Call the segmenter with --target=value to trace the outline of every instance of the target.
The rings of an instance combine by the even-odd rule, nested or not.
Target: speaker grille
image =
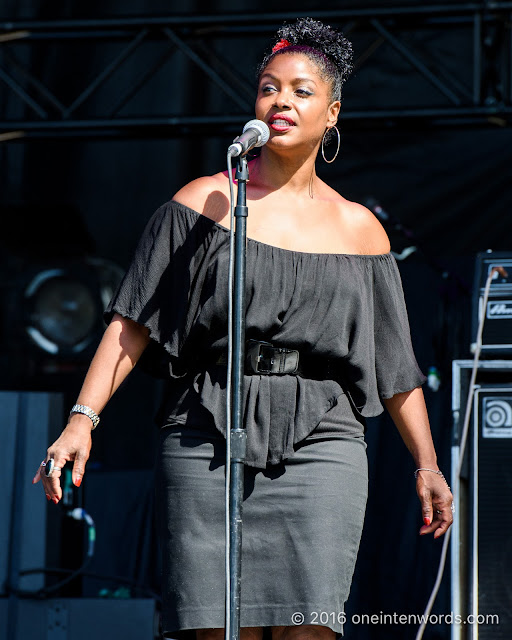
[[[512,639],[512,388],[508,386],[500,388],[482,388],[476,392],[477,411],[478,449],[475,462],[478,475],[477,480],[478,487],[476,512],[477,536],[478,594],[478,613],[485,616],[492,615],[499,615],[499,624],[491,623],[478,625],[478,640],[503,638],[508,640]]]

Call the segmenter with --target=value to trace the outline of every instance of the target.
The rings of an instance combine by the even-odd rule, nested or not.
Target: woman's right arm
[[[104,334],[89,368],[76,403],[88,406],[99,415],[111,397],[134,367],[150,340],[148,329],[116,313]],[[91,419],[82,414],[73,414],[69,419],[67,425],[57,440],[48,448],[46,459],[54,458],[55,466],[63,468],[67,461],[74,461],[72,476],[74,485],[80,486],[85,470],[85,465],[89,457],[92,443],[91,435],[92,425]],[[62,496],[62,490],[60,484],[61,471],[54,471],[51,478],[47,478],[39,466],[32,483],[41,480],[47,497],[57,504]]]

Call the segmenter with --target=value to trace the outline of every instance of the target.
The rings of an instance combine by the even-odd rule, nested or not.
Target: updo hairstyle
[[[265,69],[275,56],[291,53],[301,53],[308,57],[317,67],[321,77],[331,85],[331,101],[341,101],[343,85],[352,71],[353,48],[351,42],[340,33],[328,25],[307,17],[298,19],[294,24],[284,24],[278,31],[273,45],[270,51],[266,53],[257,71],[258,81]]]

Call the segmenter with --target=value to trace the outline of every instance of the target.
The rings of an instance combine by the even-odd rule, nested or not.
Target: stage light
[[[69,388],[76,392],[77,381],[82,378],[106,328],[102,314],[124,274],[124,270],[112,261],[97,256],[95,243],[79,209],[74,204],[44,203],[23,203],[18,205],[4,205],[0,210],[3,225],[0,239],[0,388],[7,390],[63,390]]]
[[[35,344],[44,351],[53,355],[75,353],[80,353],[89,346],[96,333],[98,318],[101,314],[100,298],[97,291],[93,290],[85,283],[72,274],[68,274],[65,269],[49,269],[41,272],[34,277],[25,290],[25,299],[29,309],[26,331]]]
[[[72,258],[55,256],[51,259],[40,258],[32,261],[15,259],[11,261],[11,269],[5,271],[4,286],[0,288],[0,388],[22,390],[53,390],[76,386],[76,380],[81,379],[85,372],[106,328],[102,314],[124,274],[124,270],[116,264],[105,259],[83,256]]]
[[[30,275],[24,288],[23,301],[23,319],[24,329],[32,345],[46,354],[57,359],[75,358],[97,343],[105,327],[103,322],[102,313],[124,273],[121,268],[111,262],[95,258],[87,258],[79,261],[69,261],[53,266],[41,267]]]

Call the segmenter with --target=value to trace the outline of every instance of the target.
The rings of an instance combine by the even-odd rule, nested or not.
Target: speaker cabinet
[[[476,341],[477,330],[480,320],[485,312],[485,321],[482,338],[482,356],[495,358],[512,356],[512,252],[487,252],[477,254],[476,261],[472,305],[472,333],[473,347]],[[486,281],[491,270],[496,266],[501,266],[506,270],[507,275],[495,273],[489,289],[489,296],[485,310],[483,306],[483,299]]]
[[[455,500],[455,509],[451,553],[452,585],[452,610],[461,623],[452,625],[452,640],[512,639],[512,368],[512,361],[490,361],[480,362],[477,376],[467,443],[460,478],[455,477],[461,448],[461,437],[473,361],[453,361],[453,388],[452,407],[454,419],[452,454],[452,489]]]
[[[48,506],[40,484],[36,488],[30,483],[39,463],[44,459],[51,438],[62,429],[62,397],[58,393],[0,391],[0,450],[2,454],[2,471],[3,489],[0,493],[0,596],[5,595],[7,583],[18,589],[35,590],[44,586],[44,574],[33,574],[19,578],[18,572],[23,569],[44,567],[52,559],[47,552],[47,514]]]
[[[30,483],[34,473],[45,454],[48,444],[54,440],[63,427],[62,395],[54,393],[0,391],[0,449],[2,456],[2,491],[0,495],[0,639],[17,640],[48,638],[55,640],[85,640],[104,638],[130,640],[159,638],[159,613],[156,600],[151,598],[63,598],[53,599],[19,598],[9,591],[8,586],[26,591],[35,591],[46,585],[44,572],[19,576],[24,569],[60,566],[60,540],[64,516],[62,511],[46,501],[40,485],[35,487]],[[98,489],[105,491],[105,486],[97,483]]]
[[[14,621],[14,633],[7,630],[8,609],[9,605],[7,598],[0,598],[0,638],[8,640],[48,639],[55,640],[152,640],[160,637],[159,628],[159,616],[156,602],[150,598],[145,599],[71,598],[66,598],[39,600],[21,599],[16,601],[13,615]]]

